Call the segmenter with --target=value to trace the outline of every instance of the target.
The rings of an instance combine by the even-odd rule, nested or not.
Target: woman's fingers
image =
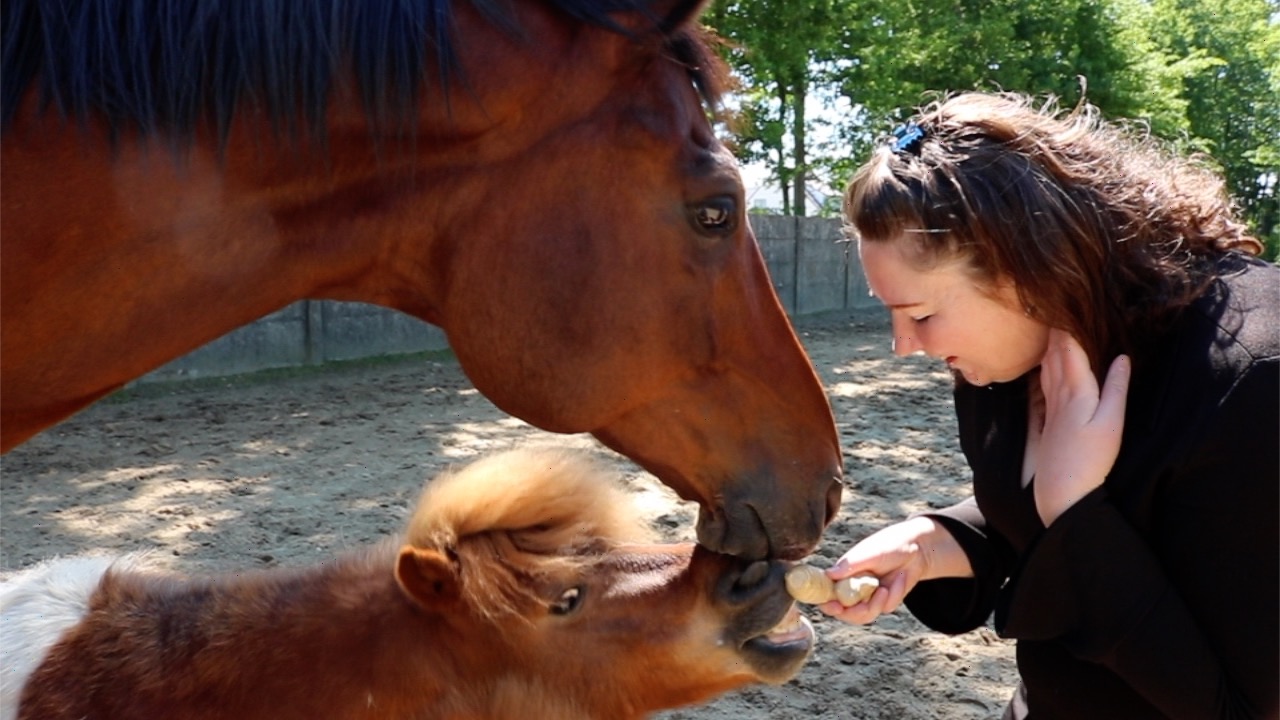
[[[1130,372],[1129,358],[1121,356],[1112,362],[1101,390],[1085,353],[1078,341],[1063,331],[1053,329],[1041,368],[1039,382],[1045,405],[1043,430],[1035,439],[1037,445],[1034,477],[1036,503],[1046,527],[1081,498],[1103,483],[1119,451]]]
[[[823,613],[849,623],[858,624],[869,624],[881,615],[893,612],[903,603],[907,590],[908,580],[905,573],[895,573],[892,577],[882,579],[882,583],[868,599],[860,603],[846,607],[837,602],[822,603],[818,608]]]
[[[1074,406],[1078,413],[1084,413],[1084,419],[1091,417],[1099,395],[1098,387],[1086,353],[1076,339],[1064,331],[1055,329],[1050,332],[1050,340],[1041,371],[1041,385],[1043,389],[1047,416],[1060,414]]]
[[[1131,377],[1131,359],[1127,356],[1121,355],[1114,360],[1109,369],[1102,389],[1098,408],[1094,417],[1105,426],[1113,429],[1117,434],[1122,430],[1127,400],[1127,394]]]

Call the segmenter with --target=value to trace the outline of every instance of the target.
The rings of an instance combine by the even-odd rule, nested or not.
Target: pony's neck
[[[158,641],[167,628],[182,627],[188,642],[164,657],[149,657],[157,665],[133,669],[171,687],[182,687],[184,679],[195,681],[190,687],[244,688],[243,692],[225,693],[226,707],[206,716],[235,717],[241,720],[275,717],[417,717],[444,692],[439,664],[427,661],[438,650],[432,618],[418,611],[399,589],[393,575],[394,555],[390,544],[345,556],[320,566],[294,571],[275,571],[184,582],[166,588],[168,580],[141,580],[151,586],[141,596],[165,605],[163,628],[149,621]],[[127,594],[134,579],[124,579],[114,592]],[[209,698],[189,699],[202,703],[201,712],[208,712]],[[182,707],[175,707],[173,717],[183,716]]]

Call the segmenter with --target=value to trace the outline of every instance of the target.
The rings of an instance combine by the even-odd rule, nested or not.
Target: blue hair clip
[[[920,143],[923,139],[925,134],[923,129],[914,122],[909,122],[894,129],[892,133],[893,139],[891,146],[891,150],[896,153],[907,153],[918,154]]]

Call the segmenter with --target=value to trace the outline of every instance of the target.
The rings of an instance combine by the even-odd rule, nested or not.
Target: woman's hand
[[[949,532],[929,517],[917,517],[883,528],[854,545],[826,574],[833,580],[854,576],[873,575],[879,579],[880,587],[866,600],[848,608],[835,601],[826,602],[817,608],[828,615],[850,623],[868,624],[880,615],[894,611],[900,606],[908,592],[921,580],[950,576],[972,576],[972,570],[965,555]]]
[[[1027,447],[1035,451],[1034,492],[1037,509],[1045,526],[1051,525],[1061,514],[1102,483],[1114,464],[1121,442],[1130,372],[1129,357],[1121,355],[1113,361],[1100,391],[1085,352],[1076,339],[1063,331],[1055,329],[1050,332],[1047,350],[1041,365],[1039,380],[1043,401],[1043,424],[1039,424],[1034,402]]]

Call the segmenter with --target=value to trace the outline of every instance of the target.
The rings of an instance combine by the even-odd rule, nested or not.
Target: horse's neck
[[[398,229],[415,188],[396,167],[404,158],[373,158],[367,144],[335,142],[328,157],[278,150],[261,138],[234,141],[220,160],[215,149],[202,143],[176,154],[160,140],[127,141],[113,151],[104,143],[85,142],[73,127],[60,131],[25,128],[35,148],[5,153],[3,276],[3,445],[6,449],[130,381],[238,327],[302,298],[327,298],[391,304],[399,293],[389,279],[407,272],[386,268],[386,258],[397,255],[390,245],[405,234]],[[430,234],[419,229],[411,238],[422,253],[429,253]],[[402,280],[426,296],[430,292],[421,276]],[[422,315],[430,310],[430,302],[419,299],[412,311]]]

